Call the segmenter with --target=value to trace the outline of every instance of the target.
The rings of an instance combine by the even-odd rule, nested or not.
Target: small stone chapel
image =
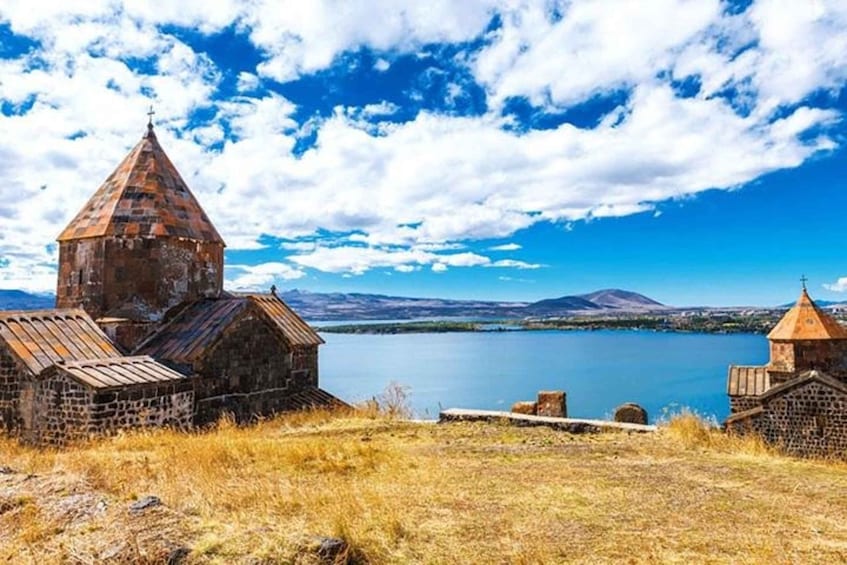
[[[769,334],[770,360],[765,366],[729,366],[728,391],[731,413],[725,424],[728,430],[743,433],[757,433],[770,443],[777,445],[789,453],[801,456],[832,456],[847,458],[847,329],[813,302],[804,285],[800,297]]]
[[[318,386],[318,348],[323,339],[275,294],[233,294],[223,290],[224,242],[159,143],[151,121],[143,137],[60,234],[56,309],[0,312],[0,429],[35,443],[60,444],[129,427],[170,426],[184,428],[213,422],[227,414],[242,422],[288,410],[345,404]]]

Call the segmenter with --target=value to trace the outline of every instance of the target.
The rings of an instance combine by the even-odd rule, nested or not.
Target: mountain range
[[[306,319],[318,321],[357,320],[395,320],[423,318],[514,318],[563,316],[578,313],[617,311],[639,311],[664,309],[662,304],[650,298],[633,292],[616,289],[607,289],[583,295],[565,296],[533,302],[485,301],[398,297],[382,295],[351,293],[336,293],[326,294],[297,290],[283,292],[280,297]]]
[[[605,289],[582,295],[560,297],[531,302],[457,300],[432,298],[399,297],[375,294],[349,293],[318,293],[295,289],[280,293],[281,298],[303,317],[308,320],[320,321],[393,320],[431,318],[514,318],[563,316],[578,313],[635,312],[664,309],[662,304],[638,293],[617,289]],[[0,290],[0,310],[52,308],[55,298],[51,295],[36,295],[17,290]]]
[[[0,289],[0,310],[46,309],[55,307],[55,296],[51,294],[32,294],[19,290],[14,290]]]

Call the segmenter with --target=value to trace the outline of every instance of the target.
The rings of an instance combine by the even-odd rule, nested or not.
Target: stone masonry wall
[[[139,321],[159,321],[168,309],[184,301],[221,295],[223,280],[223,244],[166,237],[153,238],[99,237],[61,243],[57,299],[57,307],[82,307],[95,319],[105,316],[127,318]]]
[[[61,308],[82,308],[94,318],[101,316],[103,312],[103,291],[102,280],[104,265],[104,251],[103,238],[88,238],[88,239],[60,242],[59,247],[59,266],[57,280],[57,286],[56,307]]]
[[[32,443],[55,445],[61,445],[73,440],[88,438],[89,410],[92,398],[90,391],[78,383],[62,375],[57,374],[52,377],[33,380],[24,384],[21,395],[21,411],[23,422],[22,438]]]
[[[792,455],[823,457],[830,456],[847,457],[847,395],[813,381],[763,403],[764,412],[753,417],[748,425],[753,430],[760,434],[769,442],[779,446]]]
[[[784,342],[772,342],[770,348],[771,359],[768,367],[775,373],[783,373],[796,375],[802,372],[810,370],[819,370],[841,380],[847,380],[847,340],[810,340],[806,341]],[[779,381],[775,382],[771,384],[779,384]]]
[[[730,413],[733,414],[751,409],[759,405],[758,397],[752,396],[730,396]]]
[[[50,376],[29,384],[22,395],[22,411],[25,422],[24,438],[33,443],[53,445],[60,445],[94,436],[111,434],[121,429],[170,426],[187,430],[192,424],[194,401],[194,394],[190,380],[133,386],[105,391],[85,387],[62,373],[55,373]]]
[[[20,424],[18,409],[21,382],[22,376],[19,365],[2,344],[0,346],[0,429],[10,432],[17,428]]]
[[[116,318],[105,320],[97,320],[98,325],[109,338],[117,345],[122,352],[128,353],[134,350],[137,345],[159,327],[159,324],[155,322],[139,322]]]
[[[94,394],[91,409],[91,420],[88,432],[107,434],[120,429],[154,427],[172,427],[180,429],[189,429],[193,423],[194,401],[194,389],[190,379],[132,386],[108,391],[98,391]]]
[[[794,356],[794,344],[791,342],[787,342],[769,341],[770,359],[768,366],[770,370],[775,371],[789,373],[793,373],[795,369]]]
[[[253,313],[249,313],[229,327],[219,342],[194,369],[200,374],[196,388],[196,414],[195,423],[202,425],[215,421],[225,414],[230,414],[238,421],[247,421],[256,417],[269,416],[284,408],[288,395],[318,384],[317,346],[289,350],[282,339],[263,318]]]

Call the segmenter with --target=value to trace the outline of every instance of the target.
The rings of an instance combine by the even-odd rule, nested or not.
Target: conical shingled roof
[[[770,341],[829,340],[847,339],[847,328],[843,327],[833,318],[822,310],[813,302],[804,288],[795,306],[790,309],[767,336]]]
[[[145,135],[101,186],[59,236],[58,242],[104,236],[148,237],[167,236],[224,244],[223,240],[160,145],[150,124]]]

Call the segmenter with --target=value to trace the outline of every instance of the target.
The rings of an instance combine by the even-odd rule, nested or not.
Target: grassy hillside
[[[350,543],[349,557],[358,562],[389,563],[728,562],[843,562],[847,557],[847,465],[796,460],[770,453],[755,441],[732,439],[706,429],[695,417],[679,417],[656,434],[575,436],[540,428],[527,429],[498,425],[412,423],[375,415],[314,413],[282,417],[245,429],[222,423],[215,432],[185,435],[168,431],[125,435],[60,452],[31,450],[6,439],[0,441],[0,506],[0,561],[15,563],[163,562],[169,556],[191,563],[242,563],[315,562],[315,536],[337,536]],[[157,495],[164,504],[131,514],[128,506],[145,495]]]

